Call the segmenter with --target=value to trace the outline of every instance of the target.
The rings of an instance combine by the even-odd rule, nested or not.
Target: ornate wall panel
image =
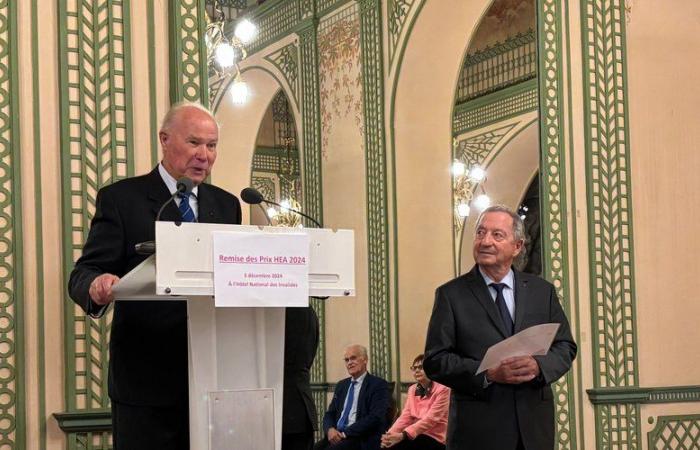
[[[23,351],[24,347],[23,332],[23,314],[24,300],[22,294],[22,250],[19,141],[20,132],[19,123],[17,24],[17,12],[16,3],[10,0],[0,0],[0,448],[23,449],[25,440],[25,396]]]
[[[391,347],[391,330],[389,276],[389,250],[387,184],[387,164],[384,120],[384,83],[381,2],[377,0],[360,0],[360,33],[365,140],[367,188],[368,268],[369,280],[370,350],[375,374],[389,380],[393,379],[391,365],[392,352]]]
[[[292,92],[293,100],[294,104],[298,104],[299,78],[299,51],[297,43],[293,43],[288,45],[273,53],[265,57],[265,59],[271,62],[284,76]]]
[[[97,191],[103,186],[133,174],[129,23],[129,0],[62,0],[59,4],[61,142],[63,194],[63,220],[64,264],[66,276],[81,252],[94,212]],[[108,341],[111,313],[98,320],[86,318],[85,313],[66,296],[65,300],[66,358],[66,408],[70,411],[92,411],[107,408],[109,404],[107,389]],[[108,436],[103,433],[86,433],[82,437],[77,435],[70,438],[73,448],[81,448],[83,442],[108,442]],[[96,448],[108,448],[106,443]]]
[[[700,448],[700,415],[690,415],[662,416],[657,418],[657,423],[653,430],[647,434],[648,442],[648,449],[659,450],[664,450],[695,449]],[[650,424],[654,420],[650,417]]]
[[[538,97],[537,80],[533,79],[516,85],[455,106],[453,121],[453,136],[457,135],[520,115],[538,109]]]
[[[205,104],[209,101],[207,81],[208,69],[206,62],[204,42],[200,37],[204,35],[205,25],[205,9],[204,0],[169,0],[170,36],[170,102],[175,103],[183,100],[192,101],[199,101]]]
[[[635,315],[634,268],[630,179],[629,168],[629,140],[625,72],[625,4],[623,0],[614,0],[606,2],[588,0],[581,2],[585,120],[588,214],[592,307],[592,333],[594,345],[594,384],[596,388],[621,387],[634,387],[638,385],[637,351]],[[640,434],[639,409],[637,405],[596,406],[597,444],[599,448],[640,448]],[[610,420],[619,415],[624,415],[625,420]]]
[[[564,96],[567,89],[563,81],[564,65],[564,40],[562,0],[538,0],[539,95],[540,101],[540,146],[541,150],[540,181],[542,241],[544,258],[543,275],[554,284],[567,316],[571,317],[572,306],[571,301],[572,292],[568,263],[571,236],[567,236],[568,230],[567,212],[568,214],[566,179],[565,111]],[[570,370],[566,376],[553,385],[555,397],[555,412],[557,445],[559,449],[576,449],[575,397],[573,391],[573,375]]]
[[[388,17],[387,22],[389,39],[388,42],[389,66],[392,66],[402,32],[407,23],[413,7],[418,5],[422,2],[419,0],[387,0],[387,11]]]

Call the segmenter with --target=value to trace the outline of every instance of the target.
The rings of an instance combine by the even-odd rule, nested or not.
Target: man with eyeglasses
[[[325,437],[314,446],[314,450],[378,450],[380,446],[380,438],[386,426],[386,417],[389,405],[389,391],[387,382],[383,379],[367,372],[368,356],[367,349],[360,345],[351,345],[345,349],[344,360],[349,377],[338,382],[331,402],[323,418],[323,428]]]
[[[551,385],[569,370],[577,352],[567,319],[558,300],[554,286],[539,277],[512,269],[513,259],[523,250],[523,223],[519,216],[502,205],[486,208],[478,219],[473,244],[473,253],[476,265],[470,272],[451,281],[438,288],[427,334],[424,366],[427,377],[452,388],[446,448],[453,450],[472,448],[483,450],[545,450],[554,448],[554,409]],[[543,356],[525,356],[506,359],[497,367],[476,375],[477,369],[488,348],[522,330],[542,323],[560,323],[559,328],[548,353]]]

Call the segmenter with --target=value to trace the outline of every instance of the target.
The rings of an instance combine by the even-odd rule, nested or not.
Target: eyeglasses
[[[410,371],[416,371],[423,370],[423,366],[422,364],[420,365],[413,365],[409,367]]]

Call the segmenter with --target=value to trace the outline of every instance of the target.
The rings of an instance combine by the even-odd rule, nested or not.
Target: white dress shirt
[[[499,283],[505,284],[506,286],[503,290],[503,294],[506,306],[510,314],[512,320],[515,321],[515,310],[514,287],[514,273],[511,268],[508,273]],[[479,271],[484,279],[489,289],[489,291],[494,302],[496,301],[497,292],[495,288],[490,286],[491,283],[497,283],[483,272],[479,266]]]
[[[347,394],[346,396],[342,411],[346,410],[345,409],[348,401],[352,401],[352,406],[349,415],[347,423],[346,428],[356,422],[357,410],[360,390],[362,386],[364,379],[366,378],[367,372],[366,372],[356,379],[350,380],[356,382],[353,394],[353,398],[349,399]],[[348,392],[349,394],[349,387]]]

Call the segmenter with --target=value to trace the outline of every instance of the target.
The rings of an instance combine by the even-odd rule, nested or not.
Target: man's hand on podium
[[[112,292],[112,286],[119,281],[119,277],[112,274],[106,273],[96,277],[90,285],[89,294],[92,300],[99,305],[106,305],[110,303],[114,300],[114,295]]]

